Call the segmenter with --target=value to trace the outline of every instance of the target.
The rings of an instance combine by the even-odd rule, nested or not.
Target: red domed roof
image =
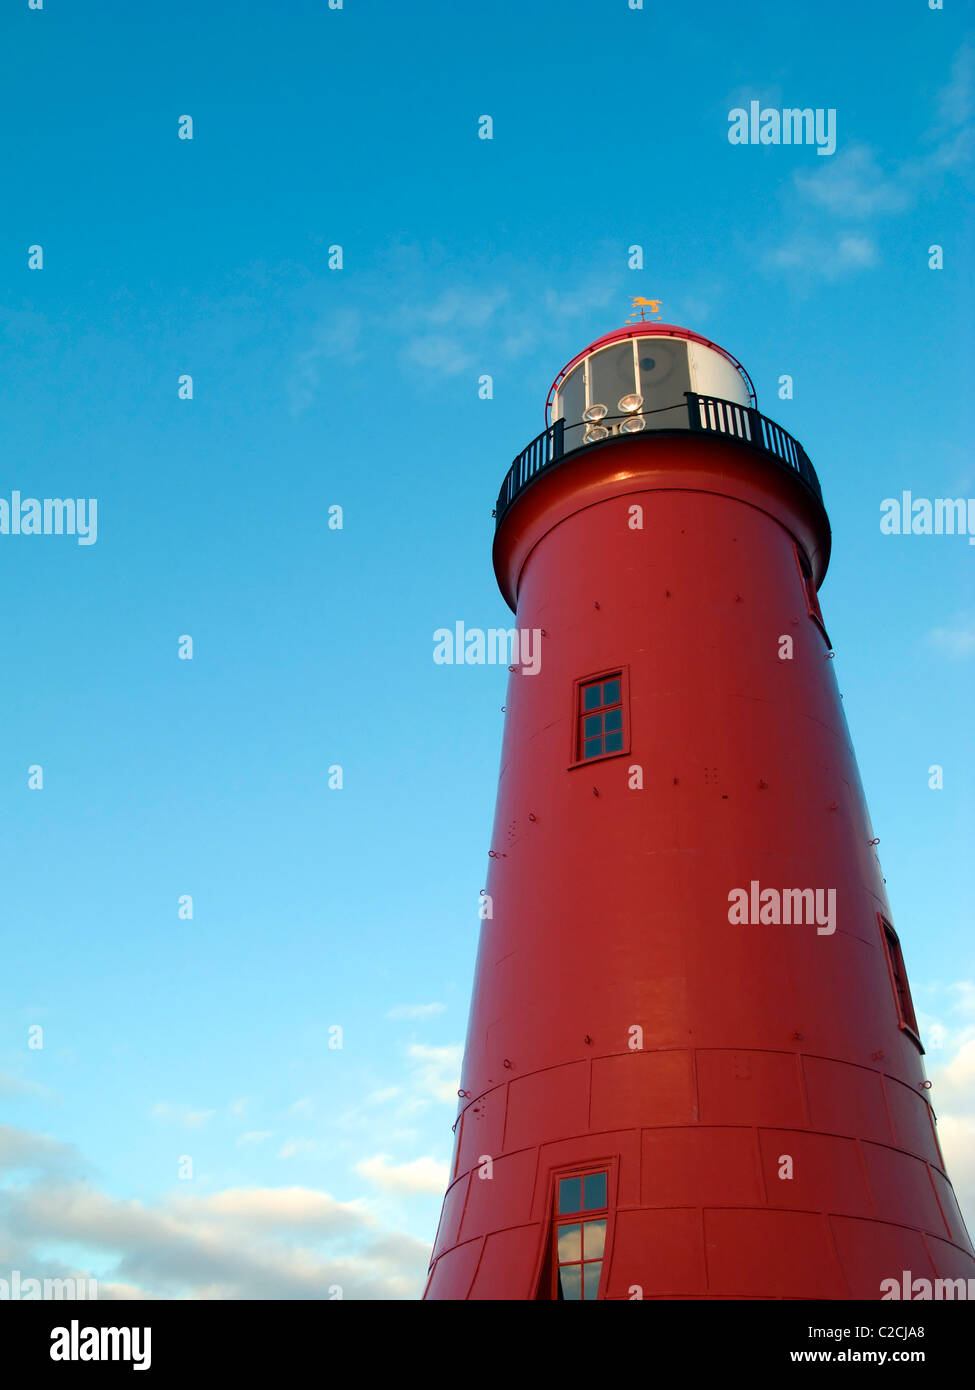
[[[700,334],[686,328],[654,321],[642,321],[622,326],[596,339],[580,352],[558,373],[549,390],[545,408],[546,424],[554,393],[563,378],[584,358],[597,349],[606,347],[614,342],[635,337],[673,337],[697,342],[724,356],[741,374],[748,388],[754,404],[756,397],[754,386],[745,368],[730,352]]]

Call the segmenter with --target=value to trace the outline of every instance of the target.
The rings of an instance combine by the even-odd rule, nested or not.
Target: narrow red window
[[[598,1299],[606,1247],[608,1215],[608,1172],[600,1171],[558,1178],[556,1185],[556,1210],[554,1223],[553,1300],[588,1301]]]
[[[828,643],[829,639],[826,630],[810,565],[805,555],[795,543],[793,543],[794,552],[809,616],[816,622]]]
[[[881,928],[887,962],[894,994],[900,1026],[910,1035],[923,1053],[924,1049],[921,1043],[916,1018],[899,940],[891,924],[878,913],[878,918]]]

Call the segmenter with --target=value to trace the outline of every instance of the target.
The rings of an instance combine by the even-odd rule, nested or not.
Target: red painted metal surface
[[[827,642],[806,598],[796,547],[822,581],[825,517],[802,484],[755,453],[714,436],[641,436],[584,449],[538,479],[512,505],[495,538],[495,571],[523,629],[543,629],[541,672],[511,674],[487,889],[494,916],[482,923],[451,1173],[425,1296],[432,1299],[552,1298],[554,1199],[559,1176],[600,1171],[608,1173],[608,1234],[597,1297],[612,1299],[879,1299],[883,1279],[975,1277],[973,1251],[944,1170],[918,1042],[902,1024],[880,918],[899,926],[909,962],[918,929],[891,916]],[[629,751],[576,766],[577,681],[613,670],[627,672]],[[729,893],[771,889],[835,890],[835,928],[729,922]]]

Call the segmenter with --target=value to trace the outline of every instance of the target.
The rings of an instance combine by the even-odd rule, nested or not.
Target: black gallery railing
[[[504,480],[494,513],[498,524],[519,494],[539,475],[569,455],[602,442],[610,442],[644,432],[660,434],[706,432],[719,434],[765,453],[778,465],[796,473],[822,503],[822,496],[818,476],[800,443],[779,425],[753,408],[719,398],[684,392],[685,404],[667,406],[651,412],[640,412],[567,426],[562,419],[557,420],[530,443],[515,459]],[[646,426],[646,415],[664,416],[655,428]]]

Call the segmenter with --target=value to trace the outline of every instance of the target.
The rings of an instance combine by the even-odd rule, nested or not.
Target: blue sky
[[[821,597],[895,917],[925,1031],[942,1139],[970,1221],[975,1210],[975,958],[972,931],[974,552],[963,537],[881,535],[884,497],[973,497],[972,5],[957,2],[774,4],[628,7],[626,0],[492,6],[216,2],[192,10],[108,2],[7,6],[0,21],[5,195],[0,213],[2,496],[97,497],[98,539],[0,535],[0,807],[4,953],[0,1003],[0,1270],[91,1272],[107,1296],[254,1297],[414,1297],[420,1292],[446,1177],[500,747],[504,669],[434,665],[432,632],[443,625],[507,626],[490,565],[492,503],[511,459],[541,428],[546,389],[558,369],[593,338],[623,323],[633,294],[661,298],[664,318],[720,341],[749,368],[761,408],[801,439],[819,472],[834,531],[833,561]],[[730,145],[728,111],[750,102],[836,109],[837,149]],[[177,660],[180,635],[193,636],[194,660]],[[944,246],[944,270],[929,270],[929,245]],[[179,895],[193,895],[193,920],[177,917]],[[794,376],[794,399],[777,398],[781,375]]]

